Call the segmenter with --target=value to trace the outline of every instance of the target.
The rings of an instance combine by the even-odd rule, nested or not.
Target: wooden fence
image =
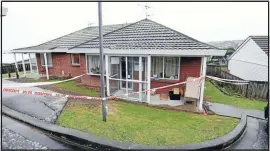
[[[248,85],[236,85],[224,83],[224,85],[228,86],[233,89],[236,93],[248,98],[261,99],[268,99],[269,97],[269,84],[268,82],[254,81],[250,81]],[[207,75],[226,79],[237,80],[244,80],[240,78],[220,69],[219,67],[207,65]]]

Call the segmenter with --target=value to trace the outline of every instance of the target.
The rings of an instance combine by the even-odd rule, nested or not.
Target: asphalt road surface
[[[48,123],[55,123],[55,122],[63,107],[67,100],[66,98],[51,97],[43,96],[31,95],[12,93],[14,92],[2,92],[2,104],[9,108],[36,118],[40,120],[44,121]],[[20,88],[24,90],[29,90],[45,92],[50,92],[52,91],[42,89],[37,87],[31,87],[27,88]],[[4,84],[11,83],[16,83],[11,81],[6,80],[2,80]]]
[[[39,131],[25,124],[6,116],[2,115],[2,149],[72,149],[72,148],[65,145],[52,139]]]

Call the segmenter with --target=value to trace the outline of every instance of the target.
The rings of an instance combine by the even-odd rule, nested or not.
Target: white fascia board
[[[22,50],[12,50],[9,52],[14,53],[45,53],[60,52],[66,52],[67,54],[68,49],[60,49],[46,50],[29,50],[26,49]]]
[[[225,55],[227,50],[208,49],[187,50],[171,50],[153,49],[154,50],[148,49],[114,49],[116,50],[110,49],[104,49],[104,54],[111,55],[153,55],[164,55],[169,56],[173,55],[190,56],[223,56]],[[67,53],[82,53],[93,54],[97,54],[99,53],[99,49],[90,49],[84,48],[76,49],[76,48],[68,51]]]
[[[238,53],[239,50],[252,38],[250,37],[249,37],[244,41],[242,43],[235,51],[228,59],[229,60],[231,60],[236,53]]]

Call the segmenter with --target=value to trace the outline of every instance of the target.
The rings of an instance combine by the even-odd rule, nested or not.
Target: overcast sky
[[[246,38],[250,35],[268,35],[268,2],[148,2],[147,4],[151,7],[148,12],[152,15],[148,18],[153,20],[176,30],[203,42],[229,40],[241,40]],[[3,7],[8,7],[8,14],[2,20],[3,51],[16,48],[25,47],[39,44],[53,39],[86,27],[91,23],[98,26],[98,17],[97,2],[3,2]],[[143,6],[146,3],[130,2],[107,2],[103,4],[103,24],[115,24],[128,22],[135,22],[145,18],[145,10]]]

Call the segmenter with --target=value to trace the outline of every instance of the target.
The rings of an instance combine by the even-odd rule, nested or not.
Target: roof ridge
[[[28,48],[41,46],[45,44],[56,40],[64,37],[75,33],[80,31],[85,30],[89,28],[95,28],[99,26],[88,26],[90,27],[85,27],[78,30],[76,30],[72,32],[59,37],[55,38],[51,40],[46,41],[40,44],[27,47],[17,48],[12,50],[18,50]],[[102,25],[105,26],[111,26],[120,25],[124,25],[127,23],[124,23],[120,24],[116,24]],[[48,48],[51,49],[53,48],[54,49],[60,46],[56,46],[57,47]]]
[[[148,20],[162,26],[175,32],[178,34],[179,34],[192,40],[199,43],[209,46],[212,48],[220,50],[223,50],[221,49],[216,47],[208,44],[195,39],[189,36],[187,36],[187,35],[180,32],[176,30],[171,28],[159,23],[152,20],[146,18],[146,20]]]
[[[83,28],[79,30],[77,30],[73,32],[69,33],[59,37],[48,41],[35,46],[34,47],[40,46],[46,43],[48,43],[61,38],[72,34],[86,29],[91,27],[86,27],[84,28]],[[55,48],[54,46],[54,49],[58,47],[57,45]],[[51,49],[50,47],[49,49]]]
[[[136,22],[132,23],[129,24],[120,28],[114,30],[105,34],[103,34],[103,37],[116,31],[118,31],[125,28],[140,22],[144,20],[147,20],[145,19],[141,20],[140,20]],[[74,46],[68,49],[69,50],[79,46],[87,43],[97,39],[99,38],[99,36],[97,37],[92,39],[88,41],[82,43]]]

